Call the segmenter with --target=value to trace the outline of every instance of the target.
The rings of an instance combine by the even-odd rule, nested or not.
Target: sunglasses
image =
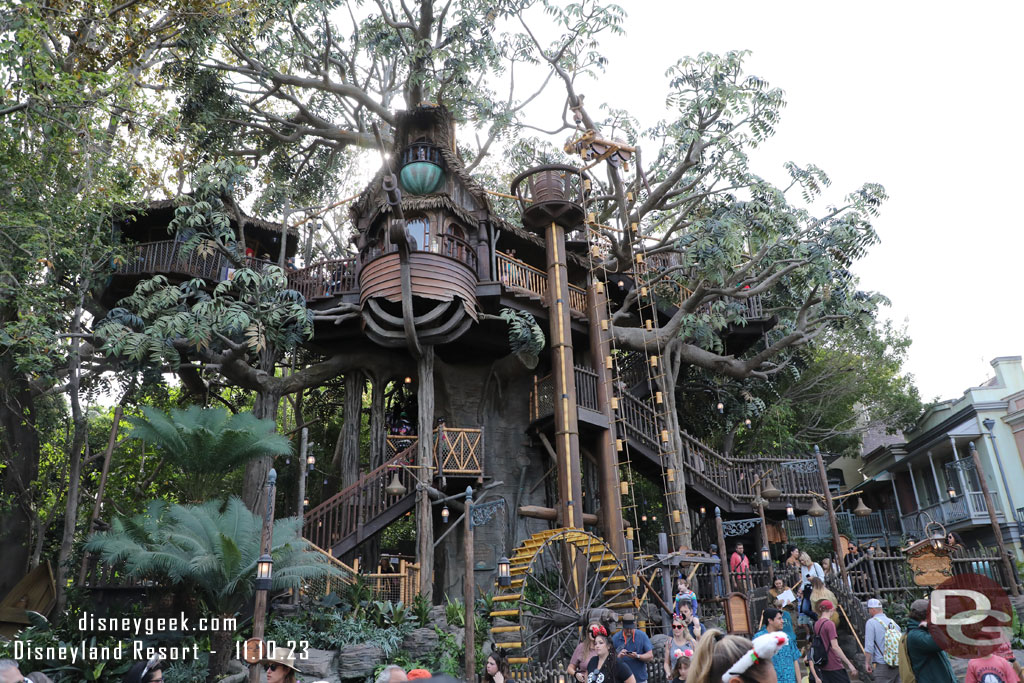
[[[683,624],[673,624],[672,627],[674,629],[681,629],[685,628],[685,625]]]
[[[276,671],[278,667],[282,666],[282,665],[275,663],[264,664],[265,671],[272,672]]]

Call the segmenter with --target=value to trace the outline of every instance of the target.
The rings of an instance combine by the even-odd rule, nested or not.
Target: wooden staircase
[[[820,489],[818,473],[799,473],[782,465],[794,458],[766,457],[743,459],[724,456],[683,430],[681,434],[682,447],[681,458],[688,488],[727,512],[750,512],[755,495],[750,483],[767,470],[776,486],[783,492],[783,496],[769,504],[769,509],[783,509],[787,502],[802,500],[809,504],[813,490]],[[615,438],[626,442],[631,452],[640,456],[631,459],[634,466],[660,476],[661,470],[669,465],[662,460],[660,444],[668,436],[661,428],[658,414],[649,395],[642,397],[621,388],[618,392],[618,413],[621,419]],[[545,378],[536,381],[530,399],[531,417],[538,429],[551,414],[553,384]],[[593,382],[593,371],[588,368],[576,367],[576,386],[585,388]],[[594,410],[592,395],[578,388],[577,397],[580,408]]]
[[[332,556],[339,557],[351,551],[412,509],[414,505],[416,483],[412,475],[400,464],[412,464],[417,446],[414,442],[378,468],[362,477],[356,482],[307,512],[304,517],[303,536],[319,548],[327,549]],[[406,491],[402,496],[390,496],[385,490],[396,474]]]

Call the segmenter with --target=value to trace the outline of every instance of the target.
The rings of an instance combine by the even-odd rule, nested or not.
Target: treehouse
[[[354,254],[286,270],[289,287],[301,293],[318,320],[310,348],[322,355],[361,354],[363,366],[345,373],[345,395],[370,395],[369,439],[356,428],[339,439],[337,452],[348,458],[348,469],[312,484],[312,504],[305,514],[303,535],[335,558],[363,557],[372,567],[382,530],[413,513],[423,590],[458,595],[467,571],[488,591],[500,557],[512,557],[512,578],[501,600],[516,603],[532,582],[554,570],[543,562],[582,553],[578,571],[594,573],[591,598],[615,613],[640,607],[626,569],[636,545],[642,504],[631,481],[620,481],[621,465],[664,490],[670,531],[677,535],[686,521],[706,548],[709,516],[697,511],[716,505],[727,515],[750,516],[756,500],[749,484],[768,468],[788,502],[809,499],[814,478],[783,469],[781,460],[740,461],[725,457],[685,433],[667,413],[661,350],[613,348],[610,323],[612,307],[639,286],[637,310],[617,325],[653,328],[666,322],[689,293],[671,277],[649,285],[672,260],[638,245],[625,272],[608,272],[602,265],[607,248],[589,216],[589,181],[584,170],[565,165],[543,165],[520,173],[508,188],[519,217],[498,212],[493,195],[471,178],[455,148],[454,119],[443,107],[423,106],[398,115],[385,165],[350,207]],[[121,229],[138,244],[138,258],[118,268],[123,293],[130,278],[158,273],[215,280],[231,277],[224,263],[182,259],[172,238],[162,252],[154,247],[173,216],[169,203]],[[502,502],[496,523],[475,529],[475,566],[463,566],[463,540],[444,526],[459,508],[440,504],[469,485]],[[728,345],[753,343],[773,324],[754,296],[731,305],[744,306],[746,325],[718,331]],[[282,227],[247,218],[242,230],[258,267],[262,255],[278,258]],[[529,660],[529,632],[505,623],[509,648]],[[397,411],[384,402],[397,395],[408,397],[401,433],[388,433]],[[343,417],[346,424],[362,424],[362,404],[354,401]],[[522,604],[494,610],[496,617],[520,618]],[[768,504],[768,514],[783,516],[784,500]],[[353,312],[335,323],[329,315],[340,307]],[[294,234],[287,234],[286,255],[295,254]],[[557,617],[586,624],[583,613]],[[313,444],[322,453],[335,445]]]
[[[216,251],[196,250],[186,255],[182,249],[185,240],[181,233],[175,234],[171,226],[178,203],[171,200],[154,201],[143,207],[129,207],[113,226],[115,231],[129,248],[128,256],[115,264],[115,274],[103,295],[103,303],[109,307],[131,292],[139,280],[156,275],[165,275],[172,283],[198,277],[215,284],[229,278],[238,267],[224,254]],[[242,214],[243,228],[239,234],[237,219],[231,219],[231,226],[244,241],[244,257],[240,264],[256,268],[279,262],[281,238],[285,233],[281,225]],[[285,244],[286,266],[293,262],[298,248],[297,233],[294,229],[287,232]]]

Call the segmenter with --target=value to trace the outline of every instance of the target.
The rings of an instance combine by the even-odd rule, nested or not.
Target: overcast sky
[[[625,0],[627,37],[605,40],[604,50],[611,61],[599,95],[591,83],[582,90],[630,111],[648,125],[663,115],[666,68],[681,56],[738,49],[753,50],[747,70],[784,89],[788,103],[776,136],[753,155],[755,171],[782,182],[782,162],[815,163],[830,174],[836,199],[867,181],[883,183],[890,196],[875,224],[883,241],[856,268],[864,289],[878,290],[893,300],[889,315],[898,322],[906,320],[913,343],[907,368],[914,376],[925,400],[954,397],[992,375],[991,358],[1024,353],[1024,284],[1019,267],[1024,256],[1024,233],[1016,206],[1024,176],[1019,169],[1024,150],[1020,129],[1021,29],[1024,24],[1024,4],[1004,2],[942,3],[865,1],[856,3],[798,2],[665,3],[648,0]]]

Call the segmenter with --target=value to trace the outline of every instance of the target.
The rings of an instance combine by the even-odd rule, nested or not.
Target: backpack
[[[885,628],[883,643],[883,659],[886,664],[893,667],[897,667],[899,663],[899,648],[902,634],[900,629],[896,622],[890,619],[887,624],[883,624]]]
[[[901,683],[916,683],[916,675],[909,656],[907,638],[907,634],[903,633],[900,637],[898,647],[898,664]]]
[[[811,646],[811,660],[816,667],[823,667],[827,665],[830,645],[825,643],[820,633],[821,628],[814,628],[814,637]]]

